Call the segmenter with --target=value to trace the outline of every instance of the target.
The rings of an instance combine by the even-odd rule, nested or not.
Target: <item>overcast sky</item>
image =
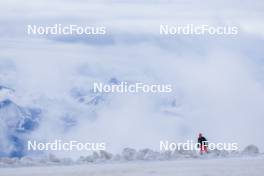
[[[137,1],[133,3],[129,1],[63,1],[59,0],[27,1],[0,1],[0,84],[10,86],[16,89],[16,94],[21,97],[21,105],[27,105],[34,104],[33,97],[52,99],[57,102],[49,106],[40,129],[35,133],[35,137],[52,139],[63,135],[66,139],[75,138],[83,140],[104,140],[108,142],[112,150],[118,150],[125,146],[138,147],[158,147],[158,141],[163,139],[180,140],[195,139],[198,132],[202,132],[212,141],[218,141],[237,142],[242,146],[253,143],[264,148],[263,135],[264,96],[263,77],[264,73],[263,32],[264,3],[260,1],[219,1],[215,3],[202,1]],[[84,110],[70,98],[69,92],[74,88],[90,88],[93,81],[106,81],[113,77],[122,80],[140,81],[152,83],[168,83],[174,85],[174,91],[170,94],[146,95],[114,95],[110,97],[109,104],[98,109],[97,120],[91,123]],[[99,38],[92,39],[86,36],[74,36],[69,41],[67,37],[35,36],[28,36],[26,32],[28,24],[46,25],[59,24],[102,25],[107,27],[107,35]],[[159,24],[179,25],[188,23],[218,25],[234,25],[239,27],[239,34],[235,36],[178,36],[164,37],[159,35]],[[78,114],[79,123],[77,128],[64,135],[58,123],[58,119],[67,111]],[[178,115],[165,114],[163,110],[164,101],[177,100],[177,108],[170,110]],[[46,133],[55,127],[59,128],[51,134]],[[46,103],[40,102],[40,106]]]

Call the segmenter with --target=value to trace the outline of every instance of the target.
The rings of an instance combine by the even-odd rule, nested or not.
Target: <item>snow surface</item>
[[[258,157],[229,158],[213,159],[195,159],[170,161],[144,162],[127,162],[117,163],[95,164],[81,165],[59,166],[28,167],[14,168],[0,168],[0,176],[26,176],[30,175],[39,176],[49,176],[47,175],[57,176],[126,176],[177,176],[175,175],[182,176],[263,176],[264,172],[264,156]]]

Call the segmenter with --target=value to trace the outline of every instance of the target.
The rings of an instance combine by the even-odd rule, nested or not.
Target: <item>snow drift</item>
[[[14,157],[10,158],[8,157],[4,157],[0,158],[0,166],[3,167],[26,166],[52,165],[62,165],[85,164],[96,164],[113,162],[118,163],[122,162],[147,161],[166,161],[188,159],[202,159],[209,158],[207,159],[220,158],[242,158],[246,156],[251,156],[251,157],[264,155],[259,153],[259,149],[254,145],[248,145],[244,150],[240,151],[232,152],[215,150],[208,153],[209,154],[200,155],[199,152],[193,151],[173,151],[175,152],[170,151],[162,152],[154,151],[150,149],[146,149],[136,150],[132,148],[124,148],[121,154],[113,154],[106,151],[93,152],[91,155],[85,156],[81,156],[75,160],[71,158],[60,158],[52,154],[44,155],[36,157],[32,157],[26,156],[19,158]]]

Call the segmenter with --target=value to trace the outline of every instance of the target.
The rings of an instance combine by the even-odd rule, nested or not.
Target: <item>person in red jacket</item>
[[[198,145],[200,149],[200,154],[207,153],[208,153],[208,142],[206,138],[200,133],[199,134],[198,141]]]

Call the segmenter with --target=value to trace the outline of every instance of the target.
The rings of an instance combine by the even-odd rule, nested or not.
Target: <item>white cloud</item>
[[[141,3],[135,4],[127,3],[107,4],[66,1],[62,6],[61,0],[50,3],[45,1],[15,4],[10,0],[9,8],[3,9],[0,23],[10,22],[4,28],[19,32],[0,40],[0,66],[7,58],[13,61],[15,73],[9,74],[1,82],[12,85],[25,104],[33,104],[35,99],[42,100],[37,102],[47,110],[39,130],[34,133],[35,137],[50,139],[63,136],[64,139],[77,138],[84,140],[106,140],[110,145],[112,150],[118,150],[122,147],[127,146],[142,147],[158,145],[161,138],[180,140],[196,137],[196,133],[203,131],[210,141],[231,140],[243,145],[254,143],[264,148],[262,128],[263,114],[262,106],[264,99],[263,82],[260,75],[263,75],[262,49],[256,46],[263,44],[260,33],[250,29],[253,35],[242,30],[241,34],[233,38],[180,36],[173,38],[162,38],[156,34],[156,26],[162,22],[170,23],[191,21],[197,23],[203,22],[214,23],[227,23],[231,22],[242,26],[252,24],[243,17],[253,18],[259,22],[262,17],[256,2],[251,5],[250,11],[256,11],[256,16],[247,16],[251,12],[245,12],[246,6],[240,5],[236,12],[241,12],[241,16],[231,13],[232,9],[224,11],[214,11],[217,7],[211,4],[207,6],[201,5],[201,9],[183,3],[179,7],[177,3],[167,4]],[[105,80],[115,77],[122,80],[127,80],[166,83],[174,84],[175,90],[172,95],[111,95],[108,104],[99,109],[96,120],[92,121],[90,108],[77,103],[69,96],[69,91],[74,87],[90,88],[92,80]],[[98,24],[102,23],[108,25],[112,29],[120,29],[109,36],[114,42],[107,45],[94,44],[85,38],[78,38],[76,42],[65,42],[47,38],[26,38],[22,30],[28,22],[45,23],[54,23],[63,23],[76,22],[81,24],[89,22]],[[181,104],[176,111],[179,115],[174,116],[162,113],[158,104],[161,100],[174,99]],[[77,127],[65,134],[59,120],[64,113],[73,113],[78,119]],[[224,1],[218,9],[226,9]],[[20,18],[26,20],[19,23],[14,23]],[[9,30],[4,30],[1,35],[7,34]],[[11,14],[11,9],[15,9],[14,15]],[[257,24],[254,29],[261,30]],[[54,104],[49,104],[50,98]]]

